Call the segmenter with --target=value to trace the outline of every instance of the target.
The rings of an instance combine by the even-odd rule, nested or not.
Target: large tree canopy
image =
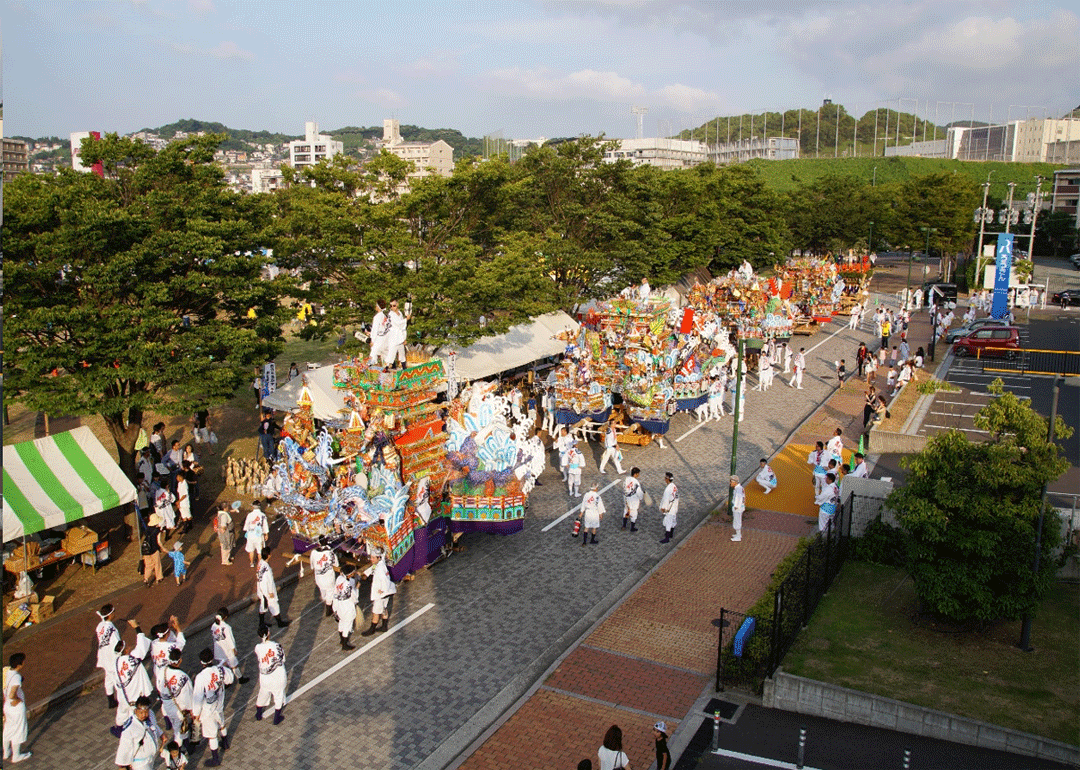
[[[85,164],[102,162],[106,177],[67,170],[54,177],[22,175],[5,185],[4,253],[6,278],[5,340],[9,355],[6,386],[13,398],[34,409],[56,414],[102,414],[116,442],[123,469],[133,472],[133,448],[146,411],[178,414],[228,399],[251,373],[253,364],[264,362],[278,350],[280,323],[276,284],[260,279],[259,199],[230,193],[220,168],[213,164],[213,152],[222,137],[211,135],[173,143],[158,153],[141,142],[110,135],[101,141],[87,140],[81,150]]]
[[[975,417],[976,427],[991,434],[988,442],[970,442],[961,431],[947,431],[934,436],[923,451],[904,460],[909,474],[904,486],[891,493],[888,502],[911,541],[907,561],[919,597],[929,611],[959,621],[992,621],[1017,618],[1035,610],[1057,571],[1051,555],[1061,535],[1056,512],[1050,509],[1044,524],[1040,573],[1031,573],[1043,485],[1061,475],[1069,464],[1047,438],[1048,421],[1033,411],[1028,403],[1003,390],[999,379],[990,389],[999,396]],[[1055,435],[1066,439],[1073,431],[1059,416]]]

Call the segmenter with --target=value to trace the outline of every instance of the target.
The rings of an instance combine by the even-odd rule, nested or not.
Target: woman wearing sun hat
[[[143,532],[141,544],[141,551],[143,559],[143,572],[145,585],[150,586],[154,581],[160,582],[163,578],[163,574],[161,562],[161,554],[163,550],[163,535],[161,530],[162,520],[159,514],[154,513],[149,516],[147,525]]]

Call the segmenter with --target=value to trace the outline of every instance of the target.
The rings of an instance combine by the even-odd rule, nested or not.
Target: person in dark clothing
[[[671,770],[672,763],[671,755],[667,745],[668,736],[666,732],[666,725],[662,720],[655,724],[653,729],[656,748],[656,766],[657,770]]]

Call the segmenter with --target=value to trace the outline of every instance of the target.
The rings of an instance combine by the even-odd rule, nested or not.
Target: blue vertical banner
[[[999,233],[996,251],[995,276],[992,305],[990,316],[996,319],[1004,318],[1008,312],[1008,295],[1013,257],[1014,235],[1010,233]]]

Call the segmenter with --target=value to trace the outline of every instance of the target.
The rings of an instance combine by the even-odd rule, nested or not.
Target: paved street
[[[282,592],[293,626],[276,634],[287,650],[292,699],[281,727],[251,721],[255,682],[233,689],[227,705],[234,742],[226,764],[257,762],[303,768],[345,763],[384,768],[441,767],[457,761],[575,642],[650,573],[726,495],[732,420],[699,425],[686,415],[678,415],[665,442],[666,447],[629,448],[625,464],[643,467],[642,480],[655,501],[661,497],[664,470],[675,472],[682,499],[676,543],[663,547],[656,507],[644,512],[638,534],[616,529],[621,503],[617,486],[603,493],[609,512],[596,546],[583,547],[570,534],[570,512],[578,501],[569,499],[556,471],[549,469],[532,497],[525,532],[511,537],[466,536],[467,550],[421,574],[400,589],[393,612],[392,631],[348,656],[346,664],[323,679],[324,672],[347,659],[315,599],[310,576]],[[791,431],[833,391],[832,361],[852,356],[858,340],[869,338],[832,323],[806,343],[809,364],[804,391],[789,388],[781,380],[767,393],[748,392],[738,447],[738,469],[743,477],[784,442]],[[112,719],[100,694],[67,702],[31,723],[32,767],[110,767],[115,743],[107,731]],[[691,648],[681,633],[659,642],[660,649],[682,650],[691,657],[662,664],[705,682],[715,651],[711,620],[726,600],[706,594],[698,613],[707,630]],[[748,606],[795,536],[775,533],[771,554],[744,565],[733,561],[725,573],[740,592],[726,606]],[[241,650],[253,648],[255,619],[249,609],[233,617]],[[610,668],[611,655],[634,655],[639,646],[631,640],[607,645],[602,658]],[[585,482],[599,479],[605,487],[618,477],[597,475],[598,446],[591,445]],[[621,622],[634,626],[649,609],[619,608]],[[207,642],[205,631],[190,639],[185,660],[190,662]],[[677,582],[689,590],[698,582],[700,566]],[[582,647],[572,664],[582,666],[590,653]],[[60,738],[74,732],[85,737],[76,744]]]

